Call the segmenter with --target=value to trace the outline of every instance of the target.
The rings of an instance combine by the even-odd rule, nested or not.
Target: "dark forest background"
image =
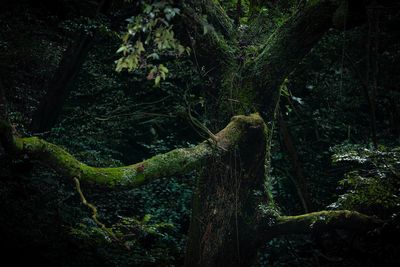
[[[259,253],[259,266],[399,266],[400,174],[400,5],[395,4],[388,6],[379,6],[367,11],[367,19],[348,29],[330,29],[283,83],[278,115],[273,126],[271,162],[272,192],[283,213],[293,215],[304,213],[306,201],[309,210],[330,209],[351,209],[388,220],[388,226],[361,236],[338,230],[320,235],[302,235],[272,239]],[[116,52],[122,44],[118,34],[126,30],[127,20],[136,12],[132,1],[115,1],[103,10],[98,10],[99,2],[86,0],[3,1],[0,13],[0,86],[4,89],[9,108],[9,116],[16,133],[22,136],[31,135],[37,109],[60,68],[61,61],[76,43],[84,44],[72,77],[66,78],[70,88],[52,126],[35,134],[65,148],[81,161],[92,166],[118,166],[131,164],[175,148],[193,146],[205,138],[185,115],[189,108],[197,120],[211,129],[220,127],[208,114],[216,111],[207,105],[207,99],[215,97],[208,88],[212,82],[193,61],[193,56],[163,57],[159,60],[168,67],[169,76],[156,87],[144,69],[133,72],[115,72]],[[91,210],[82,204],[74,184],[45,167],[24,159],[12,160],[0,153],[0,218],[1,266],[26,266],[36,264],[40,266],[182,266],[190,220],[192,191],[197,173],[155,181],[140,188],[111,190],[88,185],[83,188],[86,198],[97,207],[100,221],[109,229],[124,236],[123,245],[116,241],[93,221]],[[264,26],[249,32],[246,38],[256,40],[260,35],[277,28],[301,6],[302,1],[287,0],[283,1],[269,1],[258,15]],[[237,1],[220,1],[234,21],[237,17]],[[247,1],[243,1],[240,22],[243,31],[249,26]]]

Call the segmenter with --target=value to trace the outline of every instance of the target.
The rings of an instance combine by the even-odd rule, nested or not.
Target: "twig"
[[[114,240],[120,242],[120,241],[116,235],[101,222],[98,219],[98,213],[97,209],[94,205],[87,201],[81,189],[79,180],[75,177],[73,178],[75,183],[76,189],[80,197],[82,203],[92,211],[92,216],[91,216],[94,222]]]

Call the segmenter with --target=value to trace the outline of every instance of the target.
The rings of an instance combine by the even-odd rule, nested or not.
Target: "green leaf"
[[[158,75],[155,79],[155,86],[159,86],[160,84],[161,77],[159,76]]]
[[[151,215],[149,214],[147,214],[143,217],[142,222],[142,223],[146,224],[147,223],[150,221],[151,217]]]

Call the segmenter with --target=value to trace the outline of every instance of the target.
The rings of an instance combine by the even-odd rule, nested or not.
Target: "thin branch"
[[[295,234],[304,234],[319,233],[337,229],[341,229],[356,233],[360,233],[369,231],[383,225],[383,221],[375,217],[368,216],[355,211],[341,210],[335,211],[321,211],[295,216],[282,216],[277,218],[276,223],[271,226],[266,224],[260,226],[260,242],[276,237],[281,236]]]

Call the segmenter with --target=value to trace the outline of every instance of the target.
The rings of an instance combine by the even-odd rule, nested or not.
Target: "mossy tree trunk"
[[[258,146],[253,144],[254,139],[242,140],[247,145],[238,147],[232,152],[235,156],[229,157],[218,157],[208,162],[199,179],[193,202],[192,217],[185,266],[250,266],[254,264],[258,246],[273,236],[260,233],[281,232],[291,232],[288,221],[296,225],[304,223],[298,232],[310,232],[317,218],[317,214],[311,214],[303,220],[285,217],[285,221],[275,213],[273,201],[263,187],[269,171],[263,167],[269,164],[270,144],[266,139],[269,135],[257,136]],[[242,113],[259,111],[269,126],[275,118],[280,96],[280,88],[284,81],[327,31],[332,27],[338,27],[347,16],[344,1],[311,1],[289,19],[270,36],[265,36],[266,41],[259,55],[253,59],[242,58],[243,52],[237,45],[240,41],[233,39],[220,40],[225,36],[216,30],[218,38],[213,39],[211,56],[204,55],[203,64],[213,64],[215,51],[224,55],[216,65],[220,99],[234,100],[240,103],[234,113]],[[361,220],[359,214],[347,212],[337,214],[326,212],[324,218],[329,218],[329,223],[321,223],[321,229],[346,228],[354,230],[355,222],[362,222],[368,229],[377,223],[373,219]],[[251,147],[253,154],[246,157],[241,156],[248,151],[245,147]],[[225,113],[230,104],[224,103],[219,114]],[[259,210],[260,205],[265,207],[272,213],[266,214]],[[269,132],[264,123],[260,132]],[[258,168],[254,166],[263,166],[253,173],[248,170]],[[260,199],[256,198],[254,194],[259,194]],[[241,76],[238,80],[234,75]],[[258,135],[256,130],[253,138]],[[231,46],[226,49],[226,43]],[[208,44],[207,40],[201,44]],[[269,228],[273,224],[276,228]],[[211,76],[216,74],[211,72]]]
[[[248,102],[256,104],[256,108],[266,114],[265,119],[271,119],[277,109],[277,103],[279,100],[280,88],[285,79],[293,72],[299,63],[310,51],[330,28],[334,26],[334,20],[337,16],[341,1],[319,0],[321,1],[311,1],[306,7],[299,11],[291,17],[280,27],[276,31],[266,38],[265,44],[260,53],[255,59],[247,61],[243,69],[243,77],[245,77],[242,86],[250,92]]]
[[[262,203],[267,204],[272,202],[264,187],[265,177],[265,169],[266,127],[260,117],[250,123],[246,123],[247,117],[237,117],[232,120],[237,122],[244,134],[234,148],[223,156],[217,156],[209,158],[201,173],[197,187],[194,193],[192,216],[185,262],[185,266],[247,266],[254,260],[257,252],[257,244],[254,238],[257,234],[257,226],[262,218],[258,205]]]
[[[62,148],[35,137],[19,138],[14,136],[11,127],[0,127],[0,140],[4,150],[12,156],[37,161],[48,166],[67,178],[111,188],[118,186],[136,187],[162,177],[183,174],[196,169],[200,170],[201,174],[194,194],[192,215],[186,259],[186,266],[251,266],[256,261],[257,249],[268,240],[274,237],[288,234],[309,233],[316,230],[323,231],[340,228],[355,231],[365,231],[382,224],[380,220],[350,211],[325,211],[289,217],[280,215],[276,212],[271,195],[268,191],[268,179],[266,179],[266,154],[268,150],[267,128],[262,118],[256,114],[248,116],[235,116],[229,124],[212,138],[192,148],[174,150],[165,154],[161,154],[137,164],[116,168],[97,168],[88,166],[80,162]],[[1,125],[8,125],[8,121],[1,121]]]

